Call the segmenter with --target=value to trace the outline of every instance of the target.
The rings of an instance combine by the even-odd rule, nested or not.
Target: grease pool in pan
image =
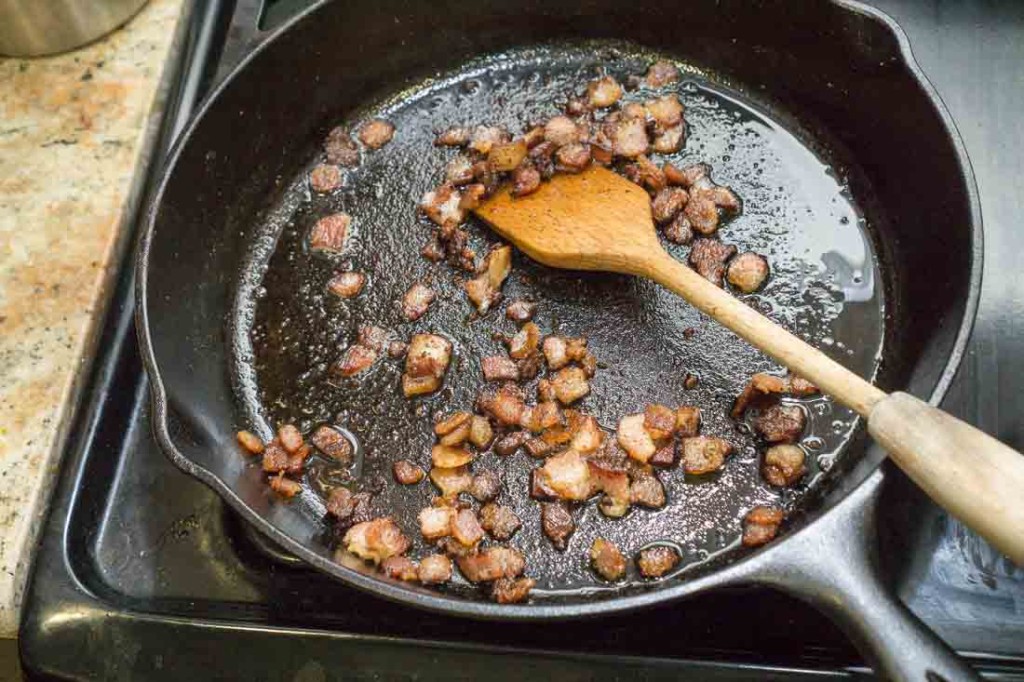
[[[501,348],[490,335],[515,331],[500,307],[483,318],[471,320],[471,309],[448,266],[429,263],[418,254],[430,231],[414,209],[421,195],[436,184],[451,152],[432,146],[433,132],[457,124],[494,123],[518,133],[527,121],[553,116],[569,94],[604,71],[621,79],[644,71],[652,56],[626,49],[527,50],[493,57],[397,94],[338,123],[355,124],[375,116],[396,124],[396,138],[381,150],[364,154],[361,166],[348,174],[343,188],[330,196],[310,195],[305,178],[313,156],[267,215],[247,271],[263,274],[241,282],[236,364],[240,397],[256,423],[296,422],[304,431],[324,421],[345,426],[358,436],[364,453],[363,482],[380,490],[374,509],[391,514],[415,542],[412,555],[424,552],[415,517],[435,493],[428,481],[409,488],[392,483],[390,462],[406,457],[429,467],[432,414],[470,407],[483,382],[478,359]],[[578,527],[565,552],[556,552],[540,531],[538,505],[527,496],[528,474],[539,463],[522,453],[507,459],[484,453],[472,466],[501,472],[504,503],[513,506],[525,524],[510,543],[525,552],[538,596],[604,589],[587,568],[586,553],[594,537],[605,536],[629,554],[652,542],[672,542],[684,555],[679,571],[735,545],[743,512],[756,504],[781,504],[791,509],[841,453],[858,425],[852,413],[824,398],[807,401],[810,476],[802,487],[779,494],[760,481],[758,446],[747,430],[728,419],[729,406],[751,373],[778,369],[768,359],[673,295],[648,282],[622,276],[554,271],[516,255],[505,298],[533,297],[540,303],[536,320],[543,331],[585,336],[602,365],[581,408],[612,429],[620,417],[652,402],[701,405],[705,415],[703,432],[728,438],[738,449],[721,474],[705,480],[687,480],[678,468],[661,474],[669,504],[660,511],[634,509],[624,520],[605,519],[592,502],[575,512]],[[710,162],[715,181],[731,186],[743,201],[743,214],[722,226],[721,240],[767,255],[773,272],[768,286],[748,301],[864,377],[873,375],[881,353],[884,313],[883,286],[867,220],[818,146],[736,92],[685,66],[683,81],[666,89],[678,92],[687,112],[688,140],[682,152],[665,158],[679,164]],[[398,390],[402,362],[384,359],[358,379],[338,381],[327,370],[363,324],[378,324],[403,339],[418,331],[438,332],[453,341],[455,353],[442,391],[410,402]],[[332,260],[304,249],[305,234],[318,217],[341,209],[354,217],[348,253]],[[415,280],[428,281],[440,294],[429,312],[416,323],[406,323],[395,303]],[[333,270],[350,267],[368,273],[368,285],[360,297],[342,302],[324,292]],[[496,239],[475,221],[469,227],[478,254]],[[320,466],[306,476],[313,488],[331,480]],[[700,376],[698,389],[683,390],[686,373]],[[672,247],[671,253],[684,260],[689,247]],[[644,99],[651,91],[635,91],[626,99]],[[692,326],[698,333],[688,340],[681,332]]]

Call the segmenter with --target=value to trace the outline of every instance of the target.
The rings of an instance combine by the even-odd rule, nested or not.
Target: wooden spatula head
[[[598,166],[592,166],[580,174],[557,174],[532,194],[517,198],[512,197],[508,186],[504,187],[474,211],[505,239],[535,260],[552,267],[640,274],[639,266],[653,255],[662,253],[651,218],[650,198],[644,189],[611,171]]]

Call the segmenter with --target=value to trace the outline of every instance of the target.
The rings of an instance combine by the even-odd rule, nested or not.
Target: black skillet
[[[884,675],[912,679],[969,677],[971,671],[881,586],[874,562],[875,510],[883,453],[866,443],[855,419],[826,399],[807,402],[813,469],[810,485],[781,497],[759,483],[755,440],[724,418],[729,402],[750,372],[773,368],[764,358],[656,287],[613,277],[551,272],[519,258],[506,294],[538,297],[541,327],[586,335],[605,366],[585,407],[607,423],[650,400],[699,403],[710,417],[706,428],[736,441],[741,452],[717,481],[686,481],[680,473],[663,476],[671,503],[662,512],[635,511],[619,523],[604,522],[592,507],[577,511],[579,528],[565,554],[554,553],[537,529],[536,510],[521,494],[530,462],[481,459],[479,466],[502,467],[507,499],[527,522],[513,543],[525,550],[538,587],[530,604],[500,607],[462,583],[437,592],[379,579],[360,567],[337,564],[319,493],[336,482],[327,466],[313,467],[304,496],[287,505],[273,500],[258,469],[240,457],[233,435],[243,425],[266,433],[285,419],[308,427],[326,420],[353,430],[363,447],[363,484],[381,489],[377,503],[408,527],[430,490],[397,488],[384,482],[390,460],[427,453],[429,413],[468,405],[479,386],[477,356],[494,348],[489,332],[512,329],[499,314],[466,325],[467,310],[448,269],[428,266],[417,254],[427,231],[411,210],[418,196],[436,180],[445,154],[429,144],[435,126],[490,120],[518,128],[526,118],[552,114],[567,92],[603,68],[620,76],[642,70],[655,53],[689,66],[680,93],[688,107],[689,141],[677,161],[711,161],[717,180],[731,184],[745,201],[743,214],[723,229],[723,239],[769,254],[775,273],[770,287],[752,302],[882,386],[939,401],[959,363],[974,315],[980,279],[981,222],[973,179],[956,131],[937,97],[915,65],[901,30],[886,16],[856,3],[709,2],[642,6],[616,2],[426,3],[380,1],[321,3],[270,35],[255,32],[252,51],[216,89],[179,142],[150,211],[139,254],[138,315],[159,440],[177,466],[207,483],[258,530],[314,567],[383,597],[447,613],[494,619],[571,618],[636,608],[714,587],[753,583],[783,589],[819,605],[833,615]],[[410,404],[396,396],[397,364],[384,362],[359,384],[338,384],[324,369],[366,320],[405,334],[421,328],[444,332],[456,342],[456,362],[440,395]],[[381,114],[398,124],[396,140],[379,152],[366,154],[344,190],[329,197],[309,197],[303,180],[326,131],[339,122],[353,123]],[[602,586],[586,571],[585,548],[599,531],[632,551],[652,542],[673,542],[686,559],[678,575],[660,582]],[[357,217],[353,257],[330,263],[305,252],[301,235],[318,215],[343,208]],[[781,538],[758,552],[735,548],[741,512],[765,501],[785,505],[792,519]],[[413,280],[427,276],[446,297],[417,325],[403,325],[391,304]],[[344,306],[323,297],[323,282],[337,266],[371,271],[368,294]],[[688,371],[700,375],[700,388],[685,394],[680,383]],[[253,31],[241,3],[232,30]],[[473,227],[478,248],[494,238]],[[689,326],[699,331],[691,343],[680,340]]]

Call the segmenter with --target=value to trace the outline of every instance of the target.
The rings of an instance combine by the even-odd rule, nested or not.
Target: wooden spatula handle
[[[876,404],[868,420],[868,432],[930,497],[1020,566],[1024,566],[1024,456],[972,426],[906,393],[895,392]]]
[[[713,284],[663,251],[657,251],[638,265],[637,274],[650,278],[671,290],[800,376],[816,384],[825,392],[866,418],[874,405],[885,397],[885,393],[750,307],[721,288]]]
[[[1019,565],[1024,566],[1024,456],[969,425],[905,393],[886,394],[665,253],[648,259],[636,274],[647,276],[673,291],[799,375],[818,385],[823,391],[867,418],[870,434],[889,452],[892,459],[933,499]]]

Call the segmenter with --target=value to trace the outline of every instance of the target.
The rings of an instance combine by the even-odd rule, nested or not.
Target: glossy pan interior
[[[178,465],[210,484],[251,523],[304,560],[348,582],[387,597],[445,611],[500,618],[579,616],[629,608],[715,585],[720,563],[710,562],[686,578],[597,595],[585,590],[558,592],[529,605],[497,607],[465,591],[441,594],[381,580],[334,563],[317,503],[274,504],[258,471],[245,465],[234,443],[234,432],[260,412],[247,395],[236,361],[247,352],[230,322],[240,319],[239,296],[255,266],[254,245],[273,246],[266,226],[329,127],[398,92],[483,57],[543,44],[552,64],[567,64],[592,41],[625,41],[639,49],[665,54],[700,69],[700,81],[745,96],[751,107],[795,132],[804,145],[840,167],[858,207],[869,218],[872,246],[879,259],[885,298],[884,345],[877,376],[883,385],[938,399],[960,359],[977,295],[981,223],[965,158],[940,104],[915,69],[899,33],[884,19],[855,5],[729,2],[636,6],[613,2],[473,3],[375,2],[321,4],[268,39],[214,94],[179,144],[152,209],[140,252],[139,309],[143,347],[153,383],[158,436]],[[814,521],[858,485],[880,459],[859,441],[847,446],[817,494],[807,495],[793,505],[800,512],[789,534]],[[767,565],[771,554],[787,550],[785,537],[767,551],[728,556],[727,561]],[[637,388],[650,379],[626,374],[621,379]]]

